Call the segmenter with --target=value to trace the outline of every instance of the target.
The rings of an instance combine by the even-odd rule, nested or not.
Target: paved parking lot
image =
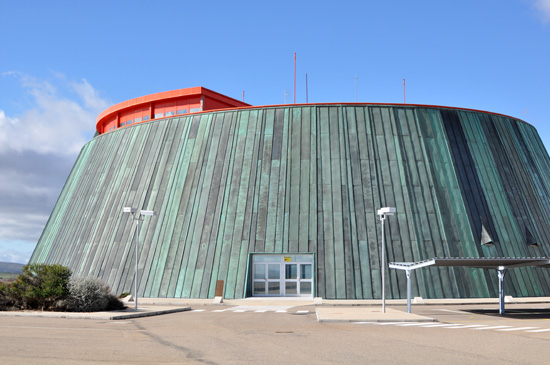
[[[432,364],[444,362],[485,364],[504,363],[540,364],[547,363],[550,352],[550,308],[535,304],[508,305],[508,315],[503,317],[496,315],[494,306],[480,305],[445,306],[413,306],[413,313],[436,318],[438,323],[414,322],[384,322],[318,323],[313,305],[291,306],[196,306],[190,311],[159,316],[115,321],[84,319],[4,317],[0,321],[0,363],[20,364],[39,363],[204,363],[217,364],[298,362],[327,364],[331,363],[370,364],[382,363]],[[404,306],[391,308],[404,310]]]

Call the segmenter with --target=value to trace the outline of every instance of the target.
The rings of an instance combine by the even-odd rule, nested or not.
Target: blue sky
[[[309,82],[309,102],[355,102],[355,75],[358,81],[358,102],[403,102],[402,78],[406,79],[407,103],[442,105],[479,109],[510,115],[525,120],[537,128],[546,146],[550,148],[550,0],[404,1],[278,1],[274,2],[234,1],[185,2],[181,1],[24,1],[0,0],[0,37],[2,48],[0,60],[0,261],[26,263],[31,254],[81,146],[93,136],[96,115],[112,104],[151,93],[195,86],[203,86],[238,99],[245,93],[245,101],[254,105],[283,104],[286,89],[288,102],[293,100],[293,53],[297,53],[297,102],[305,102],[305,73]]]

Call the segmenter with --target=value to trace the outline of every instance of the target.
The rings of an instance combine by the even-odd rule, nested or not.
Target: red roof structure
[[[205,111],[230,108],[251,106],[251,105],[229,97],[203,87],[193,87],[189,88],[181,89],[152,94],[128,100],[110,107],[101,113],[97,118],[96,129],[99,134],[101,134],[123,127],[152,120]]]

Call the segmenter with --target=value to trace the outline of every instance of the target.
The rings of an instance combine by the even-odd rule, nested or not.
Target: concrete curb
[[[382,312],[381,308],[366,308],[350,307],[346,308],[340,307],[316,307],[316,313],[318,322],[401,322],[437,322],[436,319],[415,314],[400,311],[389,308],[386,308],[386,313]]]
[[[0,317],[31,317],[54,318],[77,319],[115,320],[119,320],[154,316],[191,310],[191,307],[181,307],[175,308],[161,307],[153,308],[144,306],[138,309],[137,313],[134,309],[127,309],[119,311],[91,312],[58,312],[36,311],[0,311]]]

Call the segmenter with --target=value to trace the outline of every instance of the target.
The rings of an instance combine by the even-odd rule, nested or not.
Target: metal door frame
[[[298,297],[300,298],[315,297],[316,291],[316,286],[315,253],[267,253],[259,252],[257,253],[250,253],[247,261],[246,280],[245,290],[243,297],[251,296],[252,297]],[[297,294],[286,295],[286,280],[285,276],[286,264],[297,264],[297,288],[298,293],[301,289],[299,285],[300,281],[311,282],[311,294]],[[268,264],[279,264],[280,272],[279,279],[279,294],[268,294]],[[254,283],[263,280],[254,278],[255,270],[254,264],[263,263],[266,269],[265,278],[264,294],[254,294]],[[301,265],[311,265],[311,279],[299,279],[301,272]],[[265,261],[255,261],[254,258],[260,256],[264,256]],[[304,260],[304,256],[312,257],[310,260]],[[269,260],[268,256],[273,256],[273,260]],[[303,260],[294,261],[287,260],[295,260],[301,258]]]

